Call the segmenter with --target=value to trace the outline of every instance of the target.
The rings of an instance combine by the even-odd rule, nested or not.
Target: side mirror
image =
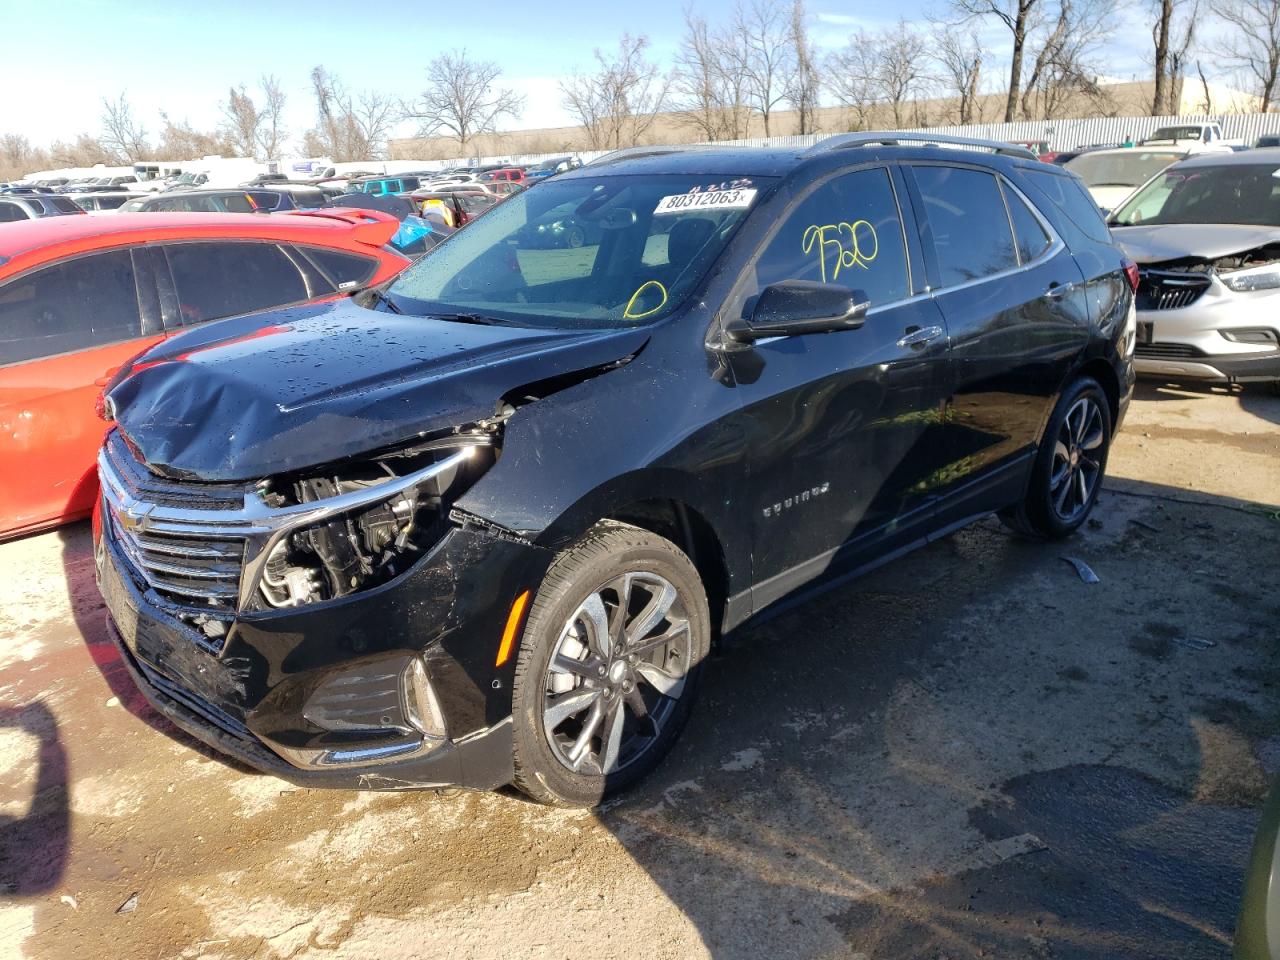
[[[870,303],[862,292],[834,284],[799,280],[789,280],[767,286],[758,295],[748,317],[735,319],[728,324],[725,332],[729,339],[738,343],[748,344],[760,339],[857,329],[863,325]]]

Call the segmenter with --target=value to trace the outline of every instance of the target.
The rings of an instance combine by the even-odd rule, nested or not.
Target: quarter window
[[[0,202],[0,222],[12,222],[24,220],[29,218],[25,209],[18,204],[5,202]]]
[[[305,251],[336,286],[345,289],[365,283],[375,273],[378,263],[376,259],[342,251],[317,247],[304,247]]]
[[[994,275],[1018,265],[1011,228],[997,181],[992,174],[971,169],[943,166],[920,166],[912,168],[924,202],[938,265],[940,287],[948,287]]]
[[[848,173],[821,185],[799,204],[769,243],[756,265],[757,289],[786,280],[806,280],[838,284],[862,292],[873,306],[909,297],[909,277],[900,213],[887,169],[877,168]]]
[[[1049,247],[1052,241],[1040,222],[1028,207],[1026,202],[1012,189],[1005,185],[1004,192],[1014,230],[1015,238],[1021,262],[1025,264],[1035,260]]]
[[[1111,234],[1097,205],[1087,193],[1081,183],[1071,175],[1036,171],[1024,171],[1023,175],[1045,193],[1054,204],[1090,239],[1104,243],[1111,243]]]
[[[304,300],[308,297],[304,278],[288,256],[276,244],[240,242],[173,243],[166,252],[178,295],[183,325],[222,318]]]
[[[87,256],[37,270],[0,286],[0,364],[9,364],[88,348],[141,336],[141,327],[132,260],[128,250],[118,250]]]

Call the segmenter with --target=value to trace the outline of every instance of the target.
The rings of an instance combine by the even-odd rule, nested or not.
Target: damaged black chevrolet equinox
[[[304,785],[384,789],[512,784],[545,803],[590,804],[652,771],[682,732],[714,637],[995,511],[1026,535],[1062,538],[1083,523],[1098,495],[1111,439],[1131,398],[1135,275],[1077,179],[1012,146],[975,141],[921,142],[904,135],[842,135],[810,149],[642,149],[613,155],[511,197],[388,284],[338,301],[251,315],[191,329],[138,357],[113,383],[103,403],[116,422],[100,455],[101,501],[95,524],[99,582],[124,659],[147,700],[181,729],[250,765]]]

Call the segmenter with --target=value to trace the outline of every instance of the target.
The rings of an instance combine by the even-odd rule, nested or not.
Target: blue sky
[[[0,132],[22,132],[37,144],[98,130],[102,98],[124,90],[150,130],[159,129],[159,110],[199,127],[212,127],[231,83],[253,84],[262,72],[275,73],[285,83],[290,137],[298,138],[314,116],[306,78],[313,65],[323,63],[353,89],[372,88],[408,97],[421,87],[424,65],[440,50],[463,46],[475,57],[500,62],[509,85],[526,94],[529,102],[519,127],[570,123],[561,106],[556,80],[578,68],[589,69],[594,47],[612,47],[624,30],[649,35],[656,59],[668,61],[680,42],[686,0],[646,0],[642,3],[612,3],[605,0],[536,0],[530,3],[417,3],[387,0],[296,2],[235,0],[111,2],[107,0],[5,0],[4,31],[10,37],[44,38],[30,43],[9,43],[0,62]],[[809,0],[811,32],[821,47],[836,47],[860,25],[874,30],[900,15],[920,19],[941,0],[904,0],[896,7],[876,3]],[[1116,46],[1106,57],[1108,74],[1124,77],[1147,70],[1142,60],[1150,35],[1137,10],[1116,13]],[[734,0],[698,0],[696,9],[713,23],[728,17]],[[1007,32],[993,27],[985,32],[996,57],[1004,57]],[[500,20],[502,9],[525,10],[527,19]]]

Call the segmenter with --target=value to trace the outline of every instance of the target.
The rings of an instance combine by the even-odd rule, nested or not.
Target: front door
[[[938,442],[946,403],[948,350],[944,319],[934,302],[913,288],[913,270],[923,280],[914,234],[906,231],[895,179],[888,168],[872,167],[836,176],[816,186],[793,207],[748,271],[744,310],[749,312],[757,292],[773,282],[796,279],[833,283],[858,291],[872,306],[861,329],[763,340],[729,359],[742,397],[740,417],[747,444],[750,482],[746,502],[753,534],[753,607],[757,610],[800,586],[845,572],[877,551],[921,534],[931,506],[930,478],[941,464]]]

